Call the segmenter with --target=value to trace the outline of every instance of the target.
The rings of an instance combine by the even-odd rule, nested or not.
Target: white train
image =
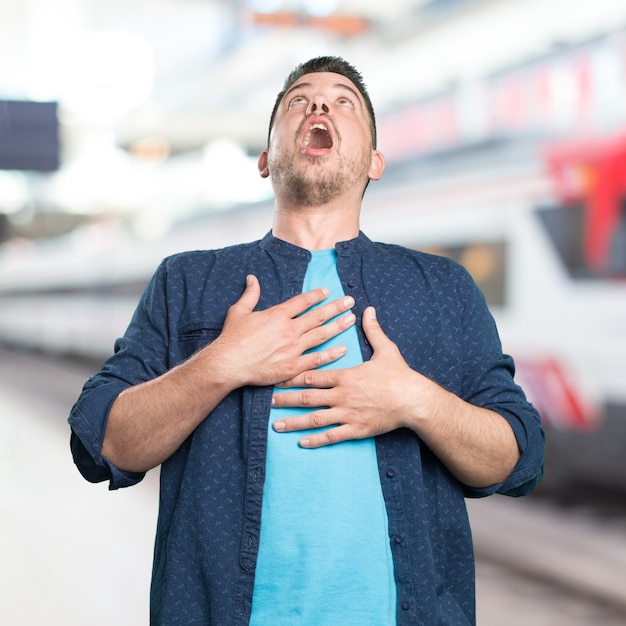
[[[371,184],[365,198],[361,227],[370,237],[451,256],[466,266],[482,288],[498,324],[505,351],[515,356],[519,380],[543,415],[548,435],[546,484],[564,486],[588,485],[626,491],[626,349],[626,173],[619,172],[626,140],[616,137],[595,146],[566,146],[546,152],[536,143],[519,141],[454,152],[389,168],[381,182]],[[215,214],[174,227],[163,239],[141,242],[122,229],[102,224],[41,245],[5,246],[0,253],[0,342],[103,360],[112,351],[113,340],[124,331],[144,285],[162,257],[180,250],[219,247],[260,237],[270,228],[271,204],[263,204]]]

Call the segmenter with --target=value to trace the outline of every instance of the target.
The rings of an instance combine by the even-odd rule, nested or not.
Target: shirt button
[[[354,279],[352,279],[348,281],[348,286],[352,288],[356,287],[357,285],[357,281]]]
[[[408,601],[404,601],[401,606],[403,610],[409,610],[411,607],[410,603]]]
[[[399,535],[397,535],[394,540],[396,544],[401,544],[403,541],[403,537]]]
[[[394,469],[388,469],[386,473],[387,478],[391,479],[394,478],[396,473]]]
[[[347,242],[343,242],[341,245],[344,250],[348,250],[349,248],[349,243]]]

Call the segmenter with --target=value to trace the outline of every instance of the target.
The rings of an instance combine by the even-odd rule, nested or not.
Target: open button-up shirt
[[[514,363],[502,350],[496,327],[479,289],[464,269],[450,260],[388,244],[374,243],[361,233],[356,239],[337,243],[338,270],[345,293],[354,296],[357,320],[369,304],[375,306],[382,329],[397,344],[408,365],[470,403],[493,410],[510,423],[521,451],[520,459],[505,483],[478,490],[459,483],[412,430],[400,429],[376,437],[378,468],[385,502],[397,590],[397,614],[399,626],[475,623],[475,591],[473,550],[464,497],[481,497],[497,492],[513,496],[528,494],[542,478],[543,436],[539,415],[513,380]],[[268,421],[273,387],[244,387],[229,394],[161,467],[160,503],[151,594],[151,623],[157,625],[244,625],[249,621],[260,532]],[[261,283],[261,299],[257,308],[264,309],[299,294],[311,253],[268,234],[260,241],[217,250],[180,253],[163,261],[146,289],[126,333],[116,342],[115,353],[86,384],[70,415],[72,453],[80,472],[91,482],[108,480],[111,489],[134,485],[144,476],[121,471],[100,455],[109,408],[119,393],[128,387],[161,375],[209,343],[220,333],[228,308],[242,295],[246,274],[255,274]],[[359,324],[358,333],[364,360],[373,354]]]

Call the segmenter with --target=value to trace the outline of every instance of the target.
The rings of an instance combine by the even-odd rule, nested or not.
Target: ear
[[[380,179],[382,175],[385,168],[386,164],[384,157],[380,151],[376,150],[372,150],[372,157],[368,174],[369,180],[376,180]]]
[[[260,155],[258,161],[258,169],[260,174],[262,178],[266,178],[269,176],[268,159],[268,151],[264,150]]]

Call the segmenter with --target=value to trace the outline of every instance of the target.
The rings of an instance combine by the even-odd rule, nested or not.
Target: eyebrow
[[[332,87],[348,90],[355,96],[361,107],[363,106],[359,92],[353,88],[349,85],[342,83],[336,83]],[[303,83],[296,83],[287,90],[283,96],[283,100],[293,91],[302,88],[312,87],[312,83],[305,82]]]

